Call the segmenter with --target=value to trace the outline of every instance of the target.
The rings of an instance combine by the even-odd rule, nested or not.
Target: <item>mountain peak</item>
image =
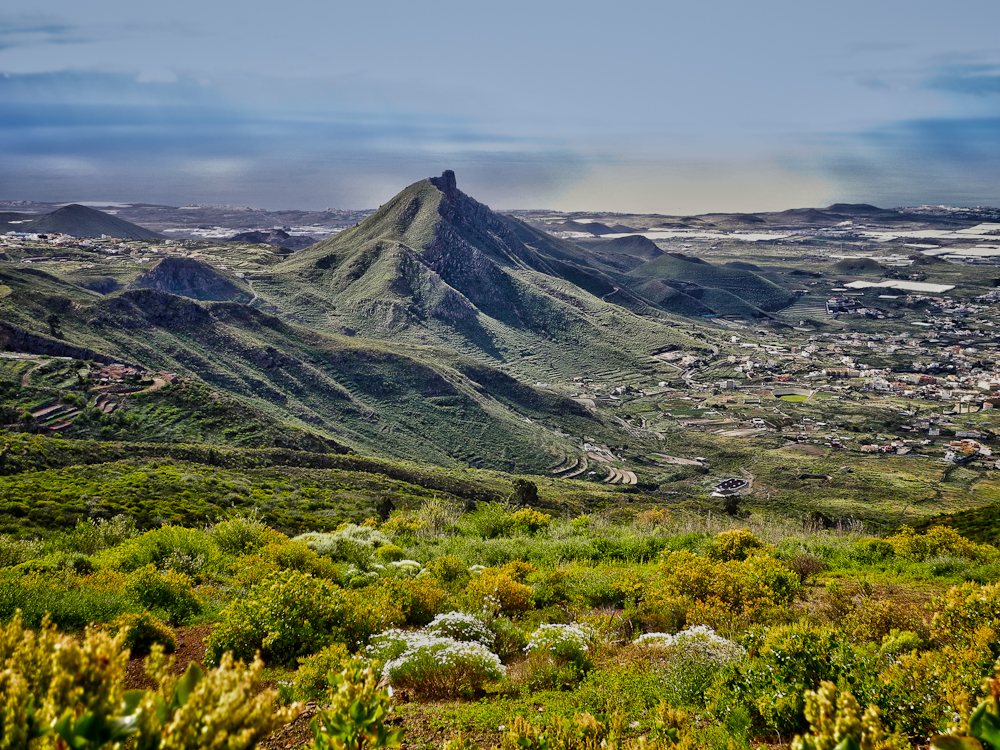
[[[457,197],[458,193],[456,176],[453,170],[448,169],[444,171],[440,177],[434,177],[430,178],[430,182],[436,187],[444,193],[446,197],[453,200]]]

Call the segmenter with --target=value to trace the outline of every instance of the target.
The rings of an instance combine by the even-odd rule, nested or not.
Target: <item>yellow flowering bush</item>
[[[922,533],[918,533],[912,528],[904,526],[899,532],[886,540],[892,547],[896,555],[915,561],[922,561],[936,556],[949,555],[964,558],[978,562],[987,562],[999,559],[1000,551],[989,545],[975,543],[963,537],[953,528],[946,526],[935,526]]]
[[[493,568],[487,568],[482,570],[478,576],[471,579],[465,588],[464,597],[471,608],[481,610],[488,610],[494,613],[512,614],[527,611],[534,606],[534,592],[531,587],[515,580],[509,573]]]

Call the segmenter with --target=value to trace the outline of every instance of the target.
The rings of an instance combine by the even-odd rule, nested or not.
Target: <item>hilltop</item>
[[[53,212],[36,217],[25,223],[20,223],[10,228],[17,231],[35,233],[58,233],[83,238],[107,236],[122,239],[160,239],[162,235],[122,219],[89,207],[76,204],[71,204],[57,209]]]

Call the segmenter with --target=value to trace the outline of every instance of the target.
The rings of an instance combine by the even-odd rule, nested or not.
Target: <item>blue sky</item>
[[[947,5],[919,0],[842,0],[838,3],[621,0],[617,3],[510,0],[499,5],[445,0],[355,2],[287,0],[281,4],[182,0],[156,5],[120,0],[6,0],[0,12],[0,199],[232,203],[272,208],[373,207],[414,181],[452,167],[465,191],[497,208],[549,207],[570,210],[655,211],[665,213],[779,209],[847,201],[890,206],[925,203],[1000,206],[1000,5],[993,0],[957,0]]]

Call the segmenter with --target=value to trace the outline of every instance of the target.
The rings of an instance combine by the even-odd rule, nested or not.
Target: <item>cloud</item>
[[[458,170],[465,186],[496,206],[526,207],[564,190],[587,169],[583,159],[552,143],[500,134],[469,119],[438,113],[337,111],[336,103],[308,101],[309,110],[282,105],[267,107],[233,101],[223,90],[188,79],[148,81],[122,74],[67,71],[55,73],[0,76],[0,196],[41,200],[67,200],[113,195],[128,201],[238,203],[276,207],[365,207],[379,204],[409,183],[451,168]]]
[[[980,96],[987,96],[1000,93],[1000,65],[990,64],[958,64],[943,67],[924,81],[924,87],[928,89]]]
[[[44,44],[67,44],[85,42],[87,38],[78,26],[59,22],[40,16],[0,17],[0,50]]]

